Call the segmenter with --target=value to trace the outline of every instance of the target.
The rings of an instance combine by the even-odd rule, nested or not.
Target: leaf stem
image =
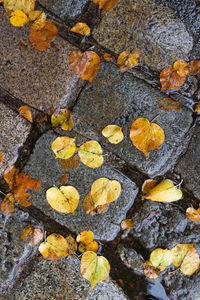
[[[158,114],[158,115],[154,117],[151,121],[151,123],[157,119],[159,116],[160,118],[160,114]]]

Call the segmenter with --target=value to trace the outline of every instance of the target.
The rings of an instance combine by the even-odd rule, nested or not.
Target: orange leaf
[[[86,251],[90,251],[97,252],[99,248],[99,246],[97,242],[95,241],[93,241],[89,243],[86,245]]]
[[[33,123],[33,120],[32,115],[30,111],[28,106],[21,106],[18,110],[21,116],[22,116],[26,119],[31,123]]]
[[[95,207],[95,204],[92,198],[91,193],[88,193],[84,199],[83,204],[83,208],[87,215],[88,214],[90,216],[104,212],[108,209],[109,205],[109,203]]]
[[[8,193],[1,203],[0,210],[5,213],[9,213],[11,216],[14,210],[15,206],[15,204],[14,206],[15,201],[12,193]]]
[[[188,64],[189,70],[189,74],[193,74],[192,75],[197,73],[200,69],[200,60],[192,60],[194,61],[190,61]]]
[[[143,195],[144,195],[150,192],[150,190],[151,190],[157,185],[157,181],[152,179],[149,179],[145,180],[142,186],[142,191]]]
[[[115,7],[117,3],[118,0],[90,0],[94,3],[100,7],[98,8],[105,10],[109,10]]]
[[[159,104],[159,108],[165,110],[165,111],[169,111],[173,110],[178,112],[182,112],[182,105],[178,102],[177,102],[174,100],[170,98],[162,98],[164,99],[160,99],[158,103]]]
[[[88,51],[82,52],[79,50],[75,50],[70,54],[69,61],[70,67],[71,67],[75,74],[80,78],[84,80],[89,80],[87,81],[92,82],[93,79],[97,74],[100,67],[100,57],[93,51]]]
[[[3,160],[3,155],[0,151],[0,164]]]
[[[177,73],[178,75],[183,77],[187,75],[188,73],[189,75],[189,68],[187,62],[184,60],[177,60],[173,65],[173,70],[177,71]]]
[[[138,149],[144,153],[145,157],[146,157],[149,151],[155,149],[159,148],[163,143],[165,139],[165,135],[163,130],[160,126],[155,123],[151,123],[145,118],[138,118],[138,119],[134,121],[131,127],[130,132],[130,138],[134,146]]]
[[[124,230],[132,228],[135,222],[131,219],[124,219],[121,223],[121,228]]]
[[[13,193],[14,198],[16,202],[25,207],[27,207],[31,205],[31,204],[27,199],[31,196],[25,191],[28,189],[40,190],[41,183],[40,180],[35,180],[30,177],[30,175],[26,175],[24,172],[18,173],[18,170],[14,167],[10,167],[12,168],[7,169],[4,174],[4,178],[8,185],[11,193]]]
[[[40,51],[43,51],[50,47],[51,41],[53,41],[54,40],[58,33],[58,30],[56,26],[49,21],[46,21],[46,22],[43,28],[38,30],[35,29],[31,27],[30,29],[29,38],[30,42],[34,48]]]
[[[113,58],[111,54],[107,53],[103,53],[105,54],[103,56],[104,60],[108,61],[112,61]]]
[[[38,121],[41,123],[46,122],[48,121],[46,120],[48,120],[46,115]]]
[[[43,237],[43,233],[42,232],[39,228],[35,228],[31,225],[29,225],[24,228],[23,232],[20,237],[24,240],[29,240],[29,244],[31,247],[37,244],[41,241]]]
[[[71,31],[79,34],[84,36],[88,36],[90,34],[90,30],[89,26],[85,23],[81,23],[81,22],[76,24],[69,30]]]
[[[188,218],[193,221],[198,222],[200,222],[200,208],[197,209],[197,210],[193,208],[189,207],[188,209],[187,207],[186,214],[187,218]]]
[[[160,76],[161,90],[173,90],[178,88],[184,84],[186,79],[186,76],[181,76],[176,72],[178,71],[174,71],[172,67],[167,66],[161,71]]]
[[[120,54],[117,60],[117,64],[122,72],[130,68],[132,68],[138,64],[139,60],[139,53],[135,51],[125,51],[121,53]]]
[[[60,159],[61,165],[62,166],[62,170],[68,170],[68,171],[72,169],[77,169],[79,167],[80,163],[80,159],[77,153],[75,154],[71,157],[67,159]]]
[[[62,184],[63,183],[67,183],[68,179],[67,181],[67,176],[68,175],[64,174],[61,179]]]
[[[195,112],[198,113],[200,112],[200,100],[195,106]]]
[[[151,279],[157,279],[155,278],[159,277],[160,273],[160,270],[155,268],[150,261],[146,261],[143,265],[143,271],[145,276]]]

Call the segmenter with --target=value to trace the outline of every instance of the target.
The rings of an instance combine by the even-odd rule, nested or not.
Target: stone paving
[[[14,165],[33,178],[41,180],[41,189],[37,191],[30,191],[31,208],[17,206],[12,216],[0,212],[0,300],[17,300],[28,299],[47,300],[83,299],[92,300],[131,299],[138,300],[151,299],[198,300],[200,293],[198,281],[200,269],[191,276],[166,271],[159,279],[154,281],[144,277],[141,265],[155,248],[170,248],[179,243],[194,243],[200,255],[200,224],[186,219],[185,210],[191,205],[197,208],[200,202],[200,120],[199,115],[194,112],[194,106],[199,100],[199,77],[189,76],[184,86],[174,91],[160,92],[159,73],[164,66],[170,65],[177,59],[199,59],[200,9],[200,1],[162,0],[131,0],[119,0],[115,8],[100,13],[96,5],[87,0],[40,0],[36,7],[46,9],[48,17],[58,26],[59,34],[54,43],[57,50],[50,48],[43,52],[36,51],[28,42],[28,27],[16,28],[10,24],[2,4],[0,4],[1,33],[0,58],[0,151],[3,155],[3,160],[0,164],[0,197],[9,190],[2,176],[8,166]],[[75,235],[82,230],[90,229],[102,244],[101,255],[108,256],[111,266],[111,276],[91,290],[90,285],[80,274],[80,258],[76,255],[54,261],[46,260],[38,255],[38,245],[31,248],[20,236],[24,227],[29,224],[41,228],[44,232],[66,234],[70,232]],[[65,172],[51,150],[51,144],[56,137],[65,135],[76,136],[77,146],[90,139],[97,140],[102,145],[105,163],[97,169],[90,169],[81,163],[78,169]],[[111,204],[106,212],[90,217],[86,215],[82,207],[82,201],[89,191],[92,183],[100,177],[118,180],[122,186],[122,192],[119,198]],[[132,122],[139,117],[145,117],[151,120],[158,115],[156,122],[164,129],[166,137],[165,143],[158,149],[151,151],[145,159],[143,154],[134,147],[129,138],[129,132]],[[179,182],[183,178],[183,199],[172,205],[142,200],[141,187],[145,179],[156,177],[160,180],[166,178]],[[46,190],[54,185],[60,186],[62,176],[66,173],[69,184],[77,188],[80,195],[80,202],[74,216],[57,212],[50,207],[45,198]],[[75,49],[84,50],[92,46],[101,57],[101,68],[91,84],[80,79],[74,74],[69,65],[69,55]],[[67,107],[71,109],[74,122],[73,131],[69,133],[60,129],[51,128],[50,117],[53,110],[60,107]],[[140,54],[140,63],[134,69],[121,73],[116,65],[116,58],[121,51],[136,49]],[[116,145],[109,144],[100,132],[109,124],[115,124],[121,126],[125,135],[124,141]],[[68,32],[70,27],[80,21],[87,21],[92,30],[91,36],[84,38]],[[170,96],[182,104],[182,112],[160,110],[158,100]],[[29,105],[34,119],[32,124],[18,114],[18,110],[20,105]],[[125,231],[120,230],[119,224],[125,217],[134,219],[135,223],[132,229]],[[113,55],[113,62],[104,62],[102,55],[105,51]],[[46,115],[46,122],[39,122]],[[21,42],[27,46],[24,51]],[[134,287],[129,287],[132,280]]]

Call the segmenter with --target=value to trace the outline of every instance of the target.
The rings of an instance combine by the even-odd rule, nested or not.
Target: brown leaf
[[[99,214],[103,212],[107,211],[108,207],[109,207],[109,203],[95,207],[95,204],[93,200],[92,199],[91,193],[88,193],[84,199],[83,204],[83,208],[87,215],[92,216],[96,214]]]
[[[18,110],[21,116],[22,116],[31,123],[33,123],[33,120],[32,115],[28,106],[21,106]]]
[[[145,276],[151,279],[157,279],[155,278],[159,277],[160,273],[160,270],[155,268],[154,267],[150,261],[146,261],[143,265],[143,271]]]
[[[8,193],[1,203],[0,210],[5,213],[10,213],[8,214],[12,215],[15,208],[15,204],[14,206],[15,200],[12,193]]]
[[[144,195],[150,192],[150,190],[151,190],[157,185],[157,181],[153,179],[149,179],[145,180],[142,186],[142,191],[143,195]]]
[[[125,230],[132,228],[135,222],[131,219],[124,219],[121,223],[121,227],[124,231]]]
[[[67,176],[68,175],[64,174],[61,179],[62,184],[63,183],[67,183],[68,179],[67,181]]]
[[[87,81],[92,82],[93,79],[97,74],[100,67],[100,57],[93,51],[88,51],[82,52],[79,50],[74,50],[70,55],[69,60],[69,64],[72,69],[76,75],[80,78],[84,80],[89,80]]]
[[[77,153],[76,152],[73,156],[67,159],[60,159],[61,164],[62,168],[62,170],[66,170],[68,171],[72,169],[77,169],[79,167],[80,163],[80,159]]]
[[[160,76],[161,90],[173,90],[178,88],[184,84],[186,79],[186,76],[181,76],[176,72],[178,71],[173,70],[173,68],[169,66],[167,66],[161,71]]]
[[[46,122],[48,120],[46,115],[38,121],[41,123]]]
[[[0,151],[0,164],[3,160],[3,155]]]
[[[193,60],[188,63],[189,70],[189,74],[193,75],[197,73],[200,69],[200,60],[196,59],[197,60]]]
[[[40,190],[41,182],[40,180],[35,180],[30,177],[30,175],[26,175],[24,172],[18,173],[18,170],[14,167],[10,167],[12,168],[7,169],[4,174],[4,178],[8,185],[11,193],[13,193],[15,201],[17,202],[21,205],[25,207],[27,207],[31,205],[31,204],[27,199],[31,196],[25,191],[28,189]]]
[[[174,100],[170,98],[166,98],[168,97],[161,99],[158,101],[159,108],[165,110],[165,111],[169,111],[174,110],[178,112],[182,112],[182,105],[178,102],[177,102]]]
[[[20,237],[24,240],[29,240],[29,244],[31,247],[37,244],[43,239],[43,235],[42,231],[38,228],[35,228],[31,225],[29,225],[24,228],[23,232]]]
[[[99,6],[100,9],[105,10],[109,10],[115,7],[116,5],[118,0],[90,0],[94,3]]]

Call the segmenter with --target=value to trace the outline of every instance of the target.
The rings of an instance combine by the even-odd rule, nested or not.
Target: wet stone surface
[[[4,295],[5,293],[9,292],[19,277],[24,268],[35,258],[37,251],[37,246],[31,247],[23,240],[20,237],[23,231],[24,227],[31,223],[33,226],[36,225],[38,226],[37,222],[32,218],[30,217],[28,213],[23,213],[16,208],[12,216],[6,214],[0,213],[0,276],[0,295]]]
[[[90,283],[81,276],[80,269],[80,262],[78,258],[74,256],[69,256],[69,257],[60,259],[56,261],[52,261],[43,259],[35,263],[32,273],[30,274],[18,288],[14,296],[14,300],[29,299],[38,300],[42,299],[50,300],[54,299],[59,300],[80,300],[78,299],[87,300],[101,300],[99,299],[108,300],[125,300],[127,298],[117,284],[108,279],[105,281],[96,285],[94,289],[90,289]]]
[[[193,39],[192,34],[188,31],[183,23],[172,9],[156,3],[152,0],[144,0],[141,5],[141,0],[119,0],[115,8],[110,11],[104,12],[102,20],[100,24],[93,32],[94,38],[103,46],[119,54],[121,52],[125,50],[135,50],[139,52],[141,57],[141,62],[156,70],[160,70],[167,65],[171,65],[176,59],[187,59],[189,54],[193,47]]]
[[[111,64],[107,63],[103,63],[98,75],[93,81],[92,85],[87,85],[81,93],[77,103],[73,110],[74,126],[76,131],[88,137],[96,139],[101,141],[105,148],[120,156],[123,160],[127,161],[130,165],[135,166],[150,176],[163,174],[172,167],[184,144],[184,139],[192,123],[192,113],[186,108],[183,107],[182,113],[171,111],[167,112],[158,108],[158,101],[167,95],[165,94],[147,84],[128,73],[120,73],[119,69]],[[151,121],[156,115],[160,115],[155,122],[162,127],[165,133],[165,141],[159,149],[150,151],[146,159],[141,151],[137,150],[133,145],[129,137],[129,132],[133,121],[140,117],[146,117]],[[101,134],[102,129],[109,124],[115,124],[121,126],[125,135],[125,139],[120,143],[116,145],[110,144]]]
[[[1,55],[0,76],[0,84],[4,89],[8,91],[13,95],[23,100],[26,104],[49,113],[58,106],[73,103],[83,83],[72,71],[69,66],[69,55],[75,48],[60,37],[56,37],[55,45],[60,51],[56,51],[51,47],[45,51],[39,51],[33,48],[28,39],[28,27],[26,26],[18,28],[11,25],[3,7],[0,7],[0,16],[1,22],[0,26],[1,36],[0,51]],[[27,45],[27,49],[23,51],[20,47],[20,43]]]
[[[0,103],[0,129],[1,127],[0,136],[0,151],[3,155],[3,159],[0,163],[0,177],[3,176],[4,172],[9,165],[13,165],[16,161],[18,159],[20,146],[22,147],[26,140],[30,132],[31,124],[23,118],[17,113],[11,109],[5,106],[4,104]]]
[[[200,201],[200,146],[199,148],[200,142],[200,123],[198,123],[196,127],[192,138],[188,148],[186,152],[180,159],[178,162],[177,166],[175,168],[175,172],[179,174],[184,181],[184,184],[188,189],[192,191],[195,197],[197,197]]]
[[[121,228],[115,224],[120,224],[123,219],[125,218],[127,210],[133,205],[137,192],[137,188],[134,183],[123,175],[112,168],[105,165],[95,169],[89,168],[82,164],[75,170],[71,170],[67,175],[68,180],[67,185],[72,185],[77,189],[80,195],[79,205],[74,214],[76,215],[60,213],[50,207],[45,197],[47,189],[55,185],[59,187],[66,184],[61,184],[61,179],[64,173],[61,169],[60,161],[56,159],[51,147],[52,142],[56,139],[57,136],[51,132],[46,132],[38,141],[28,163],[25,168],[25,172],[29,174],[34,178],[40,178],[41,182],[41,188],[39,192],[30,192],[32,196],[32,204],[41,210],[45,214],[54,219],[61,224],[64,225],[72,231],[78,233],[83,230],[92,230],[96,239],[105,240],[113,240]],[[82,205],[84,198],[90,190],[93,182],[100,177],[106,177],[110,179],[117,180],[122,184],[122,191],[118,199],[111,203],[108,210],[104,213],[93,216],[88,216],[84,211]],[[77,137],[77,146],[79,146]]]

